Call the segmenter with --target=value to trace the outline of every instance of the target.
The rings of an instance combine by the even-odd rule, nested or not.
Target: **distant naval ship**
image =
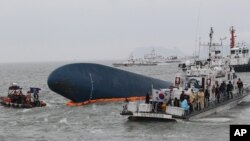
[[[155,50],[154,49],[150,52],[152,53],[146,54],[145,53],[144,58],[136,58],[136,59],[132,56],[134,55],[130,55],[129,59],[126,61],[118,63],[113,63],[113,66],[117,67],[124,66],[151,66],[167,63],[177,63],[182,61],[176,56],[170,56],[166,58],[160,55],[157,55]]]

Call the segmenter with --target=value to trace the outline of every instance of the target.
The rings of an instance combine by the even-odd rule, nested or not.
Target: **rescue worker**
[[[220,94],[219,85],[217,84],[215,88],[215,94],[217,101],[217,103],[220,103]]]
[[[26,97],[22,92],[22,90],[20,90],[19,93],[19,104],[24,104],[25,102]]]
[[[215,93],[215,88],[216,88],[214,84],[212,87],[212,92],[211,99],[213,102],[216,98]]]
[[[204,96],[204,91],[203,93],[202,89],[203,88],[199,89],[198,96],[198,104],[199,110],[204,110],[204,99],[205,101]]]
[[[34,102],[35,107],[36,106],[40,106],[40,104],[38,92],[34,92],[33,98]]]
[[[21,104],[22,99],[20,91],[18,91],[15,96],[16,96],[16,103]]]
[[[227,85],[227,97],[229,100],[231,95],[231,100],[233,98],[232,89],[233,91],[233,86],[230,80],[229,83]]]
[[[184,100],[185,96],[184,92],[183,90],[180,96],[180,101],[182,102]]]
[[[196,97],[193,91],[193,89],[191,89],[191,91],[189,95],[190,99],[191,106],[190,107],[190,112],[191,112],[195,111],[196,105]]]
[[[182,107],[185,111],[186,116],[188,113],[189,115],[189,106],[187,100],[188,99],[184,99],[181,103],[181,109]]]
[[[170,98],[168,102],[167,103],[168,106],[175,106],[173,105],[173,101],[174,101],[172,97],[170,95]]]
[[[175,96],[174,102],[174,106],[179,107],[180,107],[180,105],[179,101]]]
[[[205,91],[205,107],[208,107],[209,106],[209,102],[210,94],[207,88]]]
[[[31,93],[30,95],[29,91],[25,97],[25,102],[26,104],[30,104],[31,102]]]
[[[219,90],[220,88],[220,92],[223,97],[222,97],[224,101],[226,97],[226,85],[224,81],[221,83]]]
[[[242,94],[243,84],[243,83],[240,78],[239,78],[237,82],[238,90],[239,90],[239,94]]]
[[[163,106],[161,108],[163,113],[164,111],[165,113],[167,105],[166,102],[163,102],[161,106]]]

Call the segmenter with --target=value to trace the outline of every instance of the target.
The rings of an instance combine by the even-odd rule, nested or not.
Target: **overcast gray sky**
[[[85,60],[107,60],[127,58],[130,53],[136,48],[153,46],[169,48],[177,47],[190,54],[194,51],[196,38],[200,36],[203,41],[207,41],[209,29],[212,25],[214,28],[215,39],[226,36],[229,37],[229,27],[233,25],[236,29],[237,38],[238,42],[243,40],[250,43],[250,0],[0,0],[0,62],[58,61]],[[226,43],[230,42],[228,37]]]

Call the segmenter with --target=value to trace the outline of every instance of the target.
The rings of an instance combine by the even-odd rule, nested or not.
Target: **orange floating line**
[[[76,106],[81,106],[95,103],[100,102],[113,102],[124,101],[126,100],[131,101],[144,100],[145,98],[145,96],[140,96],[142,97],[137,97],[121,98],[108,98],[100,99],[90,100],[82,102],[77,102],[69,101],[65,104],[68,106],[73,106],[71,107]]]

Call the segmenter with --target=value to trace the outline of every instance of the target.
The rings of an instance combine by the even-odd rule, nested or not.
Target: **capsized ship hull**
[[[157,89],[169,87],[172,83],[165,81],[161,80],[122,70],[102,65],[98,64],[86,63],[77,63],[73,64],[69,64],[58,68],[51,73],[49,77],[47,82],[50,89],[55,92],[77,103],[80,102],[85,102],[91,100],[100,99],[121,98],[138,97],[145,96],[147,91],[151,91],[152,86]]]

